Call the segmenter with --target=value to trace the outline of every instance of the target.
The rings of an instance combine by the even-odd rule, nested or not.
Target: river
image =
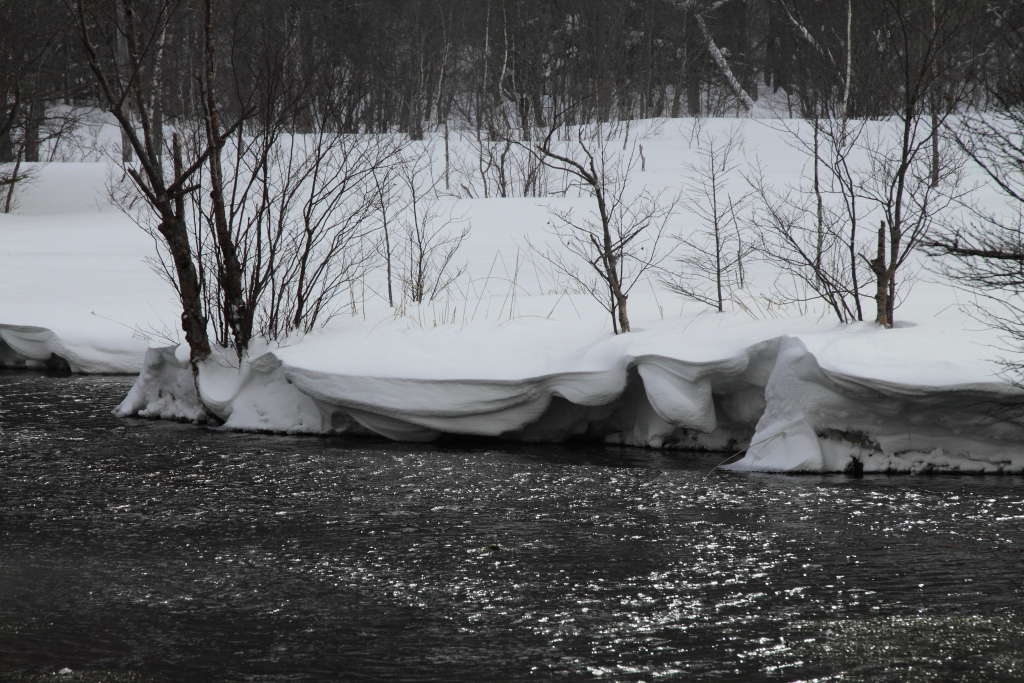
[[[1024,680],[1024,481],[1021,477],[740,475],[712,471],[720,456],[587,445],[531,446],[491,440],[455,440],[427,445],[360,439],[239,434],[175,423],[117,419],[109,413],[131,386],[131,379],[0,372],[0,681],[372,681],[676,680],[963,681]]]

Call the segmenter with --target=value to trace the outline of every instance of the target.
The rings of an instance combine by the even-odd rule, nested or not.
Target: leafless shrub
[[[518,129],[503,122],[499,125],[492,125],[486,128],[466,127],[457,136],[460,144],[454,156],[455,187],[452,191],[466,198],[513,197],[539,197],[548,195],[548,168],[522,144],[536,137],[538,133],[529,129]]]
[[[556,139],[563,126],[556,121],[543,139],[529,146],[530,151],[546,166],[567,179],[566,191],[573,189],[594,200],[594,208],[585,215],[578,215],[574,210],[549,207],[551,229],[563,249],[543,251],[544,257],[567,278],[598,301],[609,312],[615,333],[630,331],[627,304],[629,291],[649,271],[658,267],[668,255],[660,248],[666,225],[676,206],[677,197],[666,198],[666,192],[652,193],[645,188],[638,191],[630,187],[631,176],[641,162],[638,139],[623,144],[627,149],[618,154],[610,144],[618,128],[604,124],[584,125],[561,131],[567,139],[561,143]]]
[[[803,123],[779,124],[793,146],[806,154],[811,172],[795,185],[779,188],[768,182],[763,166],[757,162],[746,176],[752,191],[753,206],[750,221],[758,236],[758,249],[767,260],[788,276],[777,279],[771,295],[777,304],[806,303],[809,294],[825,303],[841,323],[863,319],[860,290],[866,268],[864,236],[858,230],[862,216],[864,170],[853,165],[851,159],[861,140],[864,125],[841,118],[826,117]]]
[[[31,182],[37,175],[36,169],[31,167],[26,168],[19,157],[14,163],[0,164],[0,212],[9,213],[17,207],[16,190],[25,184]]]
[[[426,146],[410,147],[397,170],[397,175],[405,202],[400,213],[401,239],[395,261],[398,279],[405,299],[415,304],[433,300],[448,290],[465,271],[466,265],[455,264],[455,255],[469,234],[470,226],[463,215],[458,214],[455,205],[449,200],[444,201],[437,195],[441,179],[434,176],[431,149]]]
[[[869,137],[864,144],[869,162],[860,190],[880,214],[876,249],[873,257],[864,256],[876,278],[876,323],[892,327],[900,283],[897,276],[915,250],[927,243],[931,233],[949,209],[959,205],[972,189],[965,185],[965,156],[946,139],[936,143],[932,138],[932,129],[922,116],[909,116],[900,122],[894,136],[881,131]]]
[[[747,193],[737,193],[732,181],[738,166],[735,157],[743,143],[740,129],[734,126],[722,137],[703,132],[696,126],[691,139],[691,146],[695,152],[698,162],[684,164],[685,176],[681,195],[682,205],[700,219],[704,228],[684,237],[677,237],[682,254],[676,259],[680,269],[663,277],[662,282],[670,289],[684,296],[721,311],[725,300],[732,298],[733,292],[745,286],[745,262],[755,250],[754,239],[745,240],[738,217],[747,204]]]
[[[266,339],[278,339],[293,332],[308,332],[327,323],[343,307],[336,295],[362,278],[375,261],[371,240],[378,227],[372,220],[377,207],[375,175],[389,175],[397,162],[401,141],[389,136],[351,136],[321,128],[309,135],[277,134],[257,128],[251,136],[243,129],[227,144],[225,173],[230,191],[226,196],[228,225],[240,255],[247,297],[259,303],[252,311],[253,334]],[[230,329],[217,286],[219,251],[211,225],[215,219],[203,196],[210,179],[205,172],[196,177],[197,191],[190,196],[187,206],[191,218],[191,242],[202,285],[203,298],[217,342],[227,345]],[[166,249],[160,248],[152,265],[173,284],[171,265]]]
[[[979,296],[986,304],[978,307],[979,317],[1004,333],[1013,346],[1011,355],[1002,360],[1009,378],[1019,386],[1024,386],[1024,361],[1020,360],[1019,350],[1024,346],[1024,199],[1024,78],[1019,78],[1006,89],[993,94],[1002,107],[993,111],[968,115],[950,129],[954,142],[983,173],[1007,202],[1000,210],[985,209],[976,203],[968,204],[966,213],[948,220],[922,243],[926,252],[941,259],[939,268],[956,284]]]

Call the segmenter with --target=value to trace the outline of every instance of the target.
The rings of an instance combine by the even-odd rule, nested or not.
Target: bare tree
[[[934,105],[941,74],[963,47],[963,34],[975,19],[964,3],[923,0],[881,0],[875,20],[885,26],[875,40],[888,61],[887,71],[900,77],[888,90],[892,126],[872,126],[850,119],[851,45],[852,3],[846,5],[846,63],[843,69],[823,42],[812,34],[789,3],[781,4],[789,21],[825,66],[825,81],[809,86],[804,102],[810,125],[782,124],[794,145],[806,152],[814,173],[802,186],[779,191],[769,186],[761,169],[750,176],[760,207],[757,215],[765,238],[762,242],[765,255],[826,302],[841,321],[862,320],[861,292],[863,266],[875,277],[876,322],[891,328],[899,290],[897,274],[922,243],[940,215],[962,195],[962,159],[952,146],[939,141],[937,130],[953,108],[938,112]],[[945,90],[949,103],[961,101],[966,84],[963,80]],[[863,220],[871,213],[881,220],[878,232],[862,230]],[[860,244],[861,236],[878,235],[874,245]],[[858,153],[867,163],[858,170],[851,161]]]
[[[904,125],[896,142],[880,133],[868,143],[869,167],[862,187],[866,197],[881,212],[875,252],[864,256],[875,278],[876,323],[885,327],[893,327],[899,284],[897,275],[916,249],[927,242],[931,232],[947,209],[958,203],[970,191],[964,187],[964,159],[951,144],[941,143],[939,173],[935,174],[931,151],[930,132],[923,131],[921,126],[928,125],[924,117],[916,117],[910,125]]]
[[[278,295],[262,308],[265,322],[260,331],[269,338],[277,338],[281,332],[271,323],[285,319],[287,331],[307,332],[328,322],[337,312],[334,302],[339,292],[363,277],[371,262],[366,243],[374,228],[371,223],[372,197],[366,176],[370,168],[380,164],[379,160],[369,161],[381,150],[368,141],[357,142],[348,140],[343,144],[333,145],[327,154],[309,166],[320,166],[303,180],[304,190],[301,203],[289,219],[290,232],[274,287]]]
[[[52,4],[41,0],[0,0],[0,211],[10,212],[15,205],[17,187],[34,176],[38,169],[24,165],[51,160],[65,153],[69,147],[82,143],[85,113],[92,106],[79,107],[72,104],[66,78],[70,60],[65,47],[74,37],[73,24],[67,14],[53,11]]]
[[[869,263],[876,280],[876,323],[886,327],[893,327],[899,271],[914,250],[925,241],[939,214],[965,193],[959,187],[962,180],[963,161],[951,144],[940,145],[937,131],[951,112],[937,113],[933,98],[942,65],[953,52],[958,40],[973,19],[965,3],[947,1],[937,5],[936,0],[886,0],[883,4],[883,19],[886,25],[886,48],[902,80],[893,95],[894,120],[898,129],[895,138],[880,135],[866,144],[871,162],[864,193],[882,214],[876,251]],[[947,96],[956,103],[963,97],[960,92]],[[963,90],[968,84],[960,83],[958,89]]]
[[[308,332],[330,320],[339,310],[333,300],[346,287],[361,279],[373,262],[370,244],[377,227],[372,219],[380,202],[376,193],[378,178],[392,176],[401,146],[400,138],[391,135],[357,136],[340,133],[325,121],[330,108],[311,111],[302,107],[314,131],[302,135],[289,132],[291,115],[240,126],[224,146],[222,172],[228,181],[223,203],[226,232],[237,250],[245,308],[239,309],[250,338],[279,339],[293,332]],[[220,286],[222,270],[214,204],[204,198],[213,178],[204,168],[194,179],[200,191],[192,194],[187,202],[194,258],[199,268],[203,294],[217,343],[230,347],[232,332]],[[170,276],[168,253],[160,249],[154,263],[159,273]],[[285,111],[280,98],[272,100],[275,111]],[[201,131],[192,136],[201,145]]]
[[[801,303],[815,298],[823,301],[842,323],[857,320],[857,296],[846,248],[846,223],[842,221],[842,214],[825,205],[819,210],[814,193],[805,186],[793,186],[780,189],[769,184],[763,165],[756,165],[746,177],[751,187],[754,204],[750,219],[752,228],[758,232],[758,249],[768,262],[791,278],[778,278],[772,295],[778,304]]]
[[[458,193],[466,198],[486,197],[542,196],[547,193],[547,179],[546,168],[522,143],[535,138],[537,133],[531,126],[520,128],[514,125],[514,112],[508,111],[508,107],[495,107],[485,112],[475,112],[468,106],[456,106],[460,125],[459,136],[464,152],[455,154]]]
[[[614,333],[631,331],[626,302],[632,287],[649,271],[658,267],[668,255],[662,251],[660,242],[677,201],[675,197],[666,199],[665,192],[651,193],[645,188],[637,191],[630,186],[631,177],[640,161],[637,137],[621,155],[609,144],[617,131],[614,125],[598,124],[576,126],[571,130],[556,122],[541,141],[532,144],[529,149],[546,166],[567,179],[567,189],[574,189],[594,200],[594,209],[581,217],[571,209],[548,208],[553,218],[552,230],[567,253],[547,251],[545,256],[557,269],[600,302],[610,314]],[[568,139],[560,143],[556,138],[561,130]],[[586,264],[582,271],[578,261]]]
[[[729,299],[733,291],[745,287],[744,261],[755,251],[754,239],[744,240],[737,214],[743,210],[747,199],[746,193],[737,193],[731,182],[738,166],[735,157],[743,143],[740,129],[734,126],[722,137],[696,129],[691,136],[691,146],[695,147],[697,162],[684,164],[685,175],[682,191],[682,204],[701,220],[704,229],[679,239],[683,252],[677,259],[681,271],[663,276],[662,281],[669,289],[721,311],[725,300]]]
[[[394,163],[400,146],[394,136],[356,136],[345,133],[337,123],[348,84],[329,63],[315,56],[298,60],[297,16],[287,12],[284,32],[260,31],[255,41],[247,27],[275,7],[243,8],[229,31],[218,28],[213,0],[204,0],[197,36],[202,58],[194,66],[198,95],[171,127],[170,170],[163,161],[163,127],[156,112],[158,77],[166,36],[174,20],[193,21],[178,0],[161,0],[139,17],[134,0],[119,0],[121,20],[79,0],[74,7],[90,64],[125,135],[131,141],[136,161],[125,164],[125,171],[148,208],[160,218],[156,227],[143,215],[138,222],[148,225],[160,248],[154,262],[178,290],[184,310],[183,320],[196,374],[199,362],[210,354],[210,323],[217,344],[234,349],[240,363],[254,337],[276,339],[293,332],[308,332],[338,312],[333,300],[342,289],[361,277],[372,261],[373,172]],[[108,79],[108,63],[117,64],[117,36],[123,34],[130,66],[126,81]],[[94,27],[104,31],[106,54],[102,56],[90,37]],[[219,54],[217,46],[227,41],[238,50]]]
[[[225,195],[226,191],[222,156],[229,135],[222,135],[221,110],[217,88],[217,66],[214,30],[213,0],[203,0],[203,64],[199,81],[206,144],[208,191],[211,204],[210,213],[218,258],[217,265],[218,287],[223,299],[222,308],[226,323],[232,334],[235,349],[240,359],[247,348],[252,334],[252,323],[255,300],[245,296],[239,250],[228,219]],[[236,127],[241,127],[241,117]]]
[[[191,182],[207,161],[213,148],[234,132],[234,125],[218,133],[219,139],[209,141],[185,162],[178,136],[172,136],[172,165],[170,169],[164,167],[159,141],[163,139],[150,115],[151,93],[147,89],[154,81],[148,77],[155,72],[159,58],[159,37],[181,9],[177,0],[160,0],[142,17],[137,16],[135,5],[129,0],[119,0],[113,15],[104,13],[102,7],[84,0],[66,1],[76,20],[80,41],[90,69],[99,87],[104,104],[115,118],[135,154],[137,165],[126,165],[124,169],[158,221],[157,229],[174,265],[174,283],[182,305],[181,324],[189,347],[194,376],[198,376],[198,363],[210,356],[211,350],[202,298],[202,287],[190,243],[185,204],[187,197],[198,188]],[[130,67],[126,72],[115,69],[112,75],[107,65],[112,59],[101,55],[100,47],[94,40],[94,32],[101,36],[108,55],[116,51],[115,44],[121,35],[127,42]],[[137,121],[130,115],[130,108],[138,113]],[[124,19],[120,21],[117,14],[123,12]]]
[[[740,103],[745,111],[750,112],[754,107],[754,102],[736,78],[727,60],[715,41],[707,27],[703,12],[697,11],[693,16],[699,28],[708,52],[736,100]],[[706,12],[724,3],[716,2]]]
[[[798,183],[782,187],[775,186],[767,178],[763,165],[758,161],[746,176],[752,192],[753,208],[750,217],[751,226],[758,233],[758,248],[766,259],[788,276],[777,279],[773,292],[776,303],[783,304],[803,302],[813,298],[824,302],[840,322],[862,321],[861,289],[866,269],[864,236],[859,228],[862,217],[867,171],[852,161],[857,154],[864,155],[862,144],[865,122],[850,121],[841,112],[837,114],[826,109],[821,116],[808,121],[776,122],[773,127],[785,135],[792,147],[806,155],[808,172],[802,174]]]
[[[380,227],[380,239],[378,243],[378,251],[384,260],[388,306],[393,307],[395,302],[393,289],[394,271],[394,231],[395,215],[398,209],[395,205],[398,197],[397,190],[396,168],[392,166],[372,170],[374,208],[377,213]]]
[[[942,258],[943,271],[957,284],[973,291],[988,301],[981,315],[1015,342],[1018,348],[1024,344],[1024,170],[1024,77],[1019,70],[1013,70],[1001,87],[993,89],[990,95],[996,104],[991,110],[969,113],[948,129],[958,146],[1001,194],[1007,204],[998,210],[984,209],[975,204],[969,206],[966,217],[948,221],[922,244],[924,249],[933,256]],[[1011,357],[1003,362],[1017,385],[1024,384],[1024,363]],[[1018,48],[1024,44],[1024,28],[1008,26],[1003,38]]]
[[[811,172],[796,185],[780,190],[767,183],[762,168],[757,167],[748,177],[757,199],[756,222],[761,232],[760,247],[767,258],[791,276],[790,280],[824,301],[842,323],[863,319],[861,290],[867,264],[862,254],[865,246],[860,224],[864,214],[866,169],[855,164],[853,158],[864,155],[863,135],[867,122],[854,121],[826,110],[823,116],[806,121],[781,122],[773,126],[786,135],[791,145],[806,155]],[[793,290],[784,280],[777,283],[775,293],[780,303],[804,300],[807,295]]]
[[[471,228],[464,216],[457,213],[454,204],[449,203],[447,208],[437,194],[442,178],[434,176],[431,149],[425,145],[417,145],[409,148],[397,172],[405,202],[401,212],[402,239],[396,261],[399,281],[407,301],[417,304],[433,300],[448,290],[465,271],[466,266],[455,264],[455,255],[469,234]]]

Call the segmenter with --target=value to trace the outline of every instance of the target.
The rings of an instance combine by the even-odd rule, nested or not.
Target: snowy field
[[[204,401],[230,428],[301,433],[376,433],[393,439],[427,441],[446,433],[485,435],[532,441],[558,441],[584,434],[616,444],[748,452],[728,469],[763,471],[897,471],[1024,472],[1024,425],[999,409],[1020,393],[999,374],[1009,345],[981,321],[976,298],[948,284],[924,257],[912,261],[893,330],[866,322],[841,325],[820,302],[771,304],[780,273],[750,256],[743,288],[734,288],[723,313],[669,291],[654,274],[638,282],[628,298],[632,332],[614,336],[609,315],[594,299],[575,290],[542,254],[557,247],[549,207],[587,212],[592,200],[569,193],[566,197],[492,198],[442,197],[439,206],[471,230],[454,259],[466,272],[430,303],[388,305],[382,268],[378,267],[347,289],[338,313],[322,330],[254,350],[240,369],[223,355],[204,363],[198,382]],[[186,347],[177,345],[179,310],[174,291],[144,261],[154,253],[154,241],[107,199],[119,173],[109,161],[43,164],[31,184],[18,191],[16,210],[0,217],[0,362],[10,367],[63,362],[81,373],[141,373],[119,414],[190,420],[198,411]],[[684,164],[694,162],[691,121],[671,120],[641,127],[645,170],[632,173],[631,187],[676,193],[684,180]],[[744,139],[733,183],[741,188],[740,172],[760,160],[774,184],[796,183],[807,173],[806,158],[769,122],[726,120],[705,121],[704,132],[722,134],[739,125]],[[681,205],[668,224],[666,249],[702,227],[696,216]],[[865,318],[873,317],[874,301],[864,297]]]

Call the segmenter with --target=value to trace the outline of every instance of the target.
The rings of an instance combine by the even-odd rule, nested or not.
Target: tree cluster
[[[1024,7],[1013,0],[640,0],[292,0],[220,0],[214,4],[213,38],[225,117],[239,116],[248,92],[285,49],[289,53],[287,71],[277,74],[282,90],[325,89],[338,101],[330,119],[345,132],[403,132],[415,139],[447,122],[494,135],[506,126],[521,131],[549,125],[555,112],[572,112],[572,123],[686,115],[720,115],[744,111],[765,96],[793,116],[810,117],[841,107],[852,118],[888,116],[899,111],[905,64],[891,39],[908,28],[925,30],[954,13],[965,27],[935,56],[936,106],[952,108],[962,103],[964,90],[974,104],[984,106],[1020,61],[1018,48],[998,38],[1007,26],[1024,22]],[[104,106],[103,98],[78,45],[74,19],[65,0],[2,0],[0,12],[0,162],[12,161],[20,150],[26,160],[36,160],[47,133],[47,113],[55,104]],[[96,36],[103,35],[124,58],[129,47],[109,24],[127,11],[144,23],[167,11],[160,35],[161,67],[152,94],[154,114],[170,121],[189,117],[201,96],[195,74],[202,61],[204,16],[200,0],[96,0],[89,3]]]
[[[453,254],[466,235],[458,216],[436,205],[439,192],[465,196],[541,196],[571,187],[595,200],[593,216],[553,215],[561,245],[590,267],[586,272],[557,257],[566,275],[605,302],[616,330],[628,331],[628,288],[665,259],[656,247],[675,202],[630,187],[629,176],[645,159],[637,142],[621,156],[607,149],[612,131],[636,118],[739,114],[764,106],[808,121],[790,129],[814,171],[796,188],[774,188],[754,169],[739,192],[730,184],[737,141],[697,137],[683,201],[705,223],[705,234],[683,239],[681,266],[715,274],[707,284],[684,277],[665,278],[676,290],[721,309],[731,289],[744,286],[744,261],[755,247],[846,321],[864,318],[862,290],[874,278],[875,321],[891,327],[904,265],[915,248],[927,243],[943,210],[960,199],[961,154],[987,159],[976,141],[981,122],[948,145],[949,118],[967,111],[1014,112],[1021,71],[1024,6],[1017,0],[438,0],[0,0],[0,182],[13,189],[22,164],[53,156],[73,140],[87,111],[107,111],[121,127],[122,201],[158,241],[156,265],[176,287],[182,302],[182,326],[196,364],[211,353],[211,343],[234,348],[240,359],[253,339],[310,330],[334,314],[334,299],[379,257],[385,262],[389,303],[394,304],[393,279],[410,302],[422,302],[444,290],[460,272]],[[430,135],[444,140],[444,173],[413,143]],[[868,123],[881,117],[895,123],[896,136],[878,137]],[[954,255],[966,242],[966,228],[938,247]],[[448,147],[451,132],[471,141],[463,158]]]

